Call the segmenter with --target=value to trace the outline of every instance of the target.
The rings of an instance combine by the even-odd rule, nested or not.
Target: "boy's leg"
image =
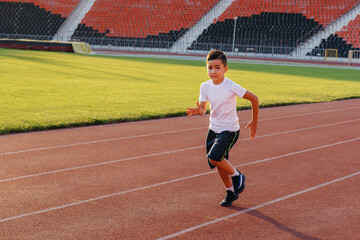
[[[216,161],[209,159],[212,165],[213,164],[216,168],[217,166],[218,172],[219,174],[225,187],[228,188],[229,188],[233,185],[231,177],[235,172],[236,170],[229,161],[225,160],[220,161]]]
[[[232,164],[228,161],[224,159],[221,161],[215,161],[210,159],[211,164],[212,164],[217,167],[220,176],[226,189],[229,189],[232,185],[234,188],[234,193],[239,194],[237,193],[241,193],[244,190],[245,186],[245,175],[241,174],[238,170],[234,168]]]
[[[230,132],[226,131],[219,134],[209,129],[206,142],[206,147],[208,160],[210,168],[212,169],[216,167],[223,183],[226,189],[227,194],[224,199],[219,205],[226,206],[231,206],[232,202],[238,199],[238,193],[242,192],[241,187],[241,180],[245,178],[239,171],[235,169],[229,161],[225,160],[225,158],[228,159],[228,152],[236,142],[239,135],[239,131],[235,132]]]
[[[225,171],[223,169],[217,168],[219,175],[226,189],[228,189],[232,187],[233,185],[232,180],[229,174]]]
[[[214,161],[210,159],[208,160],[215,166],[216,166],[220,177],[226,189],[226,195],[225,197],[220,204],[222,206],[231,206],[232,202],[238,199],[238,196],[236,187],[234,183],[234,177],[230,177],[238,171],[231,165],[231,163],[226,160],[218,161]]]

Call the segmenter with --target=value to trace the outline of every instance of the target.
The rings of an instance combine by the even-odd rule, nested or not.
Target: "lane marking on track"
[[[133,136],[114,138],[98,140],[90,141],[59,145],[29,149],[15,151],[9,152],[0,153],[0,156],[10,155],[23,153],[39,151],[46,150],[61,148],[72,147],[76,146],[94,144],[107,142],[124,140],[137,138],[154,136],[161,135],[177,133],[198,130],[203,129],[207,129],[208,127],[207,125],[206,127],[202,127],[186,129],[169,131],[162,132],[158,133],[142,134]],[[353,109],[360,108],[360,107],[349,107],[351,108],[346,108],[340,109],[330,110],[300,114],[291,115],[271,118],[261,119],[259,119],[259,122],[266,121],[281,119],[286,118],[305,116],[310,115],[326,113],[333,112],[349,110]],[[246,121],[242,122],[240,122],[240,124],[244,124],[248,122]]]
[[[158,156],[162,155],[175,153],[192,150],[196,149],[205,148],[202,144],[201,146],[198,146],[181,149],[150,154],[143,155],[115,160],[97,163],[79,166],[61,169],[45,172],[33,174],[4,179],[1,179],[0,182],[5,182],[22,179],[33,177],[46,175],[63,172],[70,171],[87,168],[99,166],[127,161],[132,160],[150,157]],[[258,136],[255,138],[262,138],[267,137],[284,134],[292,133],[302,131],[319,128],[326,127],[359,121],[360,119],[354,119],[356,120],[351,120],[322,125],[303,128],[274,133]],[[249,138],[245,138],[247,139],[242,138],[237,141],[245,141],[252,140]]]
[[[239,220],[230,219],[227,219],[223,221],[234,222],[238,222]],[[206,218],[216,220],[214,219],[219,219],[216,217],[206,217]]]
[[[258,205],[251,208],[246,209],[239,212],[236,212],[220,218],[200,224],[169,235],[156,239],[159,240],[164,240],[172,238],[177,237],[184,234],[216,223],[227,220],[245,213],[250,212],[263,207],[283,201],[300,195],[303,194],[310,192],[329,185],[354,177],[360,174],[360,172],[355,172],[355,173],[339,178],[333,180],[313,187],[297,192],[278,198]]]
[[[48,212],[78,205],[100,200],[116,196],[123,195],[129,193],[148,189],[164,185],[194,178],[211,174],[218,172],[216,171],[210,171],[208,172],[202,173],[180,178],[167,181],[146,186],[127,190],[121,192],[105,195],[84,200],[54,207],[37,211],[27,213],[19,215],[6,218],[0,219],[0,223],[21,218]],[[262,162],[266,162],[270,160],[278,159],[284,157],[303,153],[312,151],[329,147],[338,145],[352,142],[360,140],[360,137],[356,138],[343,141],[334,143],[304,150],[290,153],[274,157],[264,159],[244,164],[238,165],[235,167],[257,164]]]
[[[360,137],[359,137],[357,138],[356,138],[348,140],[330,144],[320,146],[302,150],[293,152],[286,154],[281,155],[267,158],[266,159],[251,161],[251,162],[238,165],[234,166],[236,167],[239,167],[251,165],[263,162],[267,162],[272,160],[290,156],[294,155],[308,152],[316,150],[334,146],[346,143],[354,142],[355,141],[360,140]]]

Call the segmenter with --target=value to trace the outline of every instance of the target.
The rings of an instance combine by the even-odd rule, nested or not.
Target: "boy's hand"
[[[257,122],[252,121],[248,123],[246,127],[247,128],[250,130],[250,136],[253,140],[255,138],[257,127]]]
[[[187,116],[199,115],[200,113],[200,105],[198,101],[197,102],[197,107],[193,108],[187,108],[186,112]]]
[[[255,138],[257,127],[258,118],[259,104],[258,99],[256,95],[248,91],[246,91],[246,92],[243,97],[243,98],[248,100],[251,101],[252,109],[252,120],[247,124],[246,128],[249,128],[250,132],[250,136],[253,140]]]

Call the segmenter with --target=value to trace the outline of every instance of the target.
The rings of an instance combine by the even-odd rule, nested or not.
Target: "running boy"
[[[216,167],[220,177],[226,189],[226,195],[224,199],[220,204],[222,206],[229,206],[238,198],[238,194],[244,190],[245,186],[245,175],[240,172],[228,161],[229,155],[229,151],[237,141],[240,129],[238,119],[236,112],[236,96],[251,101],[252,109],[252,119],[246,126],[250,131],[250,137],[254,138],[256,134],[258,118],[258,112],[259,108],[257,96],[243,88],[239,85],[224,76],[228,69],[226,56],[222,51],[216,50],[211,50],[207,56],[207,73],[211,79],[201,84],[199,100],[196,108],[187,108],[186,112],[188,116],[197,115],[205,115],[208,101],[210,104],[210,123],[206,141],[207,159],[211,169]]]

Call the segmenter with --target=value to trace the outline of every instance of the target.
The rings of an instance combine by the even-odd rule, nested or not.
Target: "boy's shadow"
[[[307,240],[320,240],[319,238],[313,237],[306,234],[302,233],[283,224],[268,216],[267,216],[256,210],[254,210],[247,208],[232,206],[228,208],[240,211],[247,214],[258,218],[268,222],[272,224],[279,229],[283,231],[287,232],[296,237],[300,239]]]

